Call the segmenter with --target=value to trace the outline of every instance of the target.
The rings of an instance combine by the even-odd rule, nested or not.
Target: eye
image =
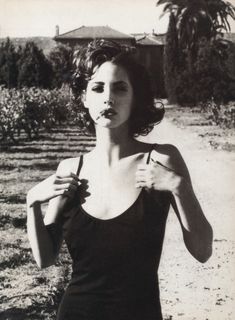
[[[92,91],[100,93],[103,92],[103,86],[98,85],[91,88]]]
[[[118,91],[121,92],[127,92],[128,90],[127,86],[123,85],[117,85],[119,86],[115,86],[114,90],[118,92]]]

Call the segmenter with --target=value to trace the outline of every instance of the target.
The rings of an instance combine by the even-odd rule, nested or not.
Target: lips
[[[100,113],[100,115],[106,117],[113,116],[117,114],[115,110],[111,108],[109,108],[102,110]]]

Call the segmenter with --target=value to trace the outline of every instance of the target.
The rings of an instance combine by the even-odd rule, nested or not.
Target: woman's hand
[[[136,188],[145,188],[152,189],[160,191],[169,191],[177,194],[177,190],[180,186],[182,181],[182,177],[173,170],[165,166],[159,162],[151,160],[149,164],[140,165],[137,167],[136,178]]]
[[[48,201],[58,196],[65,196],[73,199],[75,193],[77,190],[80,183],[78,177],[74,173],[70,173],[65,175],[61,175],[56,174],[52,175],[38,184],[34,187],[28,192],[27,199],[29,206],[31,206],[36,203],[43,203]]]

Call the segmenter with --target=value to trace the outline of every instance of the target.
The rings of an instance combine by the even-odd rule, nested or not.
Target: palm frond
[[[155,4],[158,6],[163,4],[166,3],[171,2],[168,0],[160,0]]]

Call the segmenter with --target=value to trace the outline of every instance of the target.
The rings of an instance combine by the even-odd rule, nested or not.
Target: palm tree
[[[226,32],[230,31],[230,25],[228,21],[229,16],[230,17],[235,20],[235,7],[230,3],[226,1],[220,0],[206,0],[205,3],[206,1],[207,10],[210,16],[213,23],[214,32],[216,33],[220,33],[224,31]]]
[[[203,73],[198,71],[197,67],[200,63],[203,50],[206,51],[206,48],[210,48],[211,59],[216,57],[216,62],[213,66],[217,74],[221,74],[221,69],[225,75],[224,65],[225,61],[224,54],[227,54],[226,49],[227,44],[225,40],[221,39],[222,32],[230,30],[229,18],[235,19],[235,7],[230,3],[223,0],[158,0],[157,5],[163,5],[163,15],[168,14],[175,16],[176,26],[176,35],[178,43],[178,55],[180,58],[180,63],[178,66],[178,77],[173,88],[175,93],[180,92],[180,98],[191,98],[197,94],[192,89],[192,83],[202,83],[202,89],[207,80],[203,78]],[[214,78],[212,71],[207,68],[209,78]],[[174,77],[174,73],[168,67],[168,71],[172,73],[168,77]],[[218,88],[222,82],[216,84]],[[200,92],[200,84],[197,91]],[[185,97],[182,91],[184,87]],[[169,41],[169,34],[166,39]],[[179,102],[179,96],[176,97]]]
[[[163,14],[171,13],[175,15],[177,22],[177,27],[179,43],[182,49],[187,49],[194,53],[197,46],[197,42],[202,38],[206,38],[207,40],[214,39],[224,31],[230,31],[229,17],[235,20],[235,7],[231,3],[221,0],[159,0],[156,5],[164,5]]]

